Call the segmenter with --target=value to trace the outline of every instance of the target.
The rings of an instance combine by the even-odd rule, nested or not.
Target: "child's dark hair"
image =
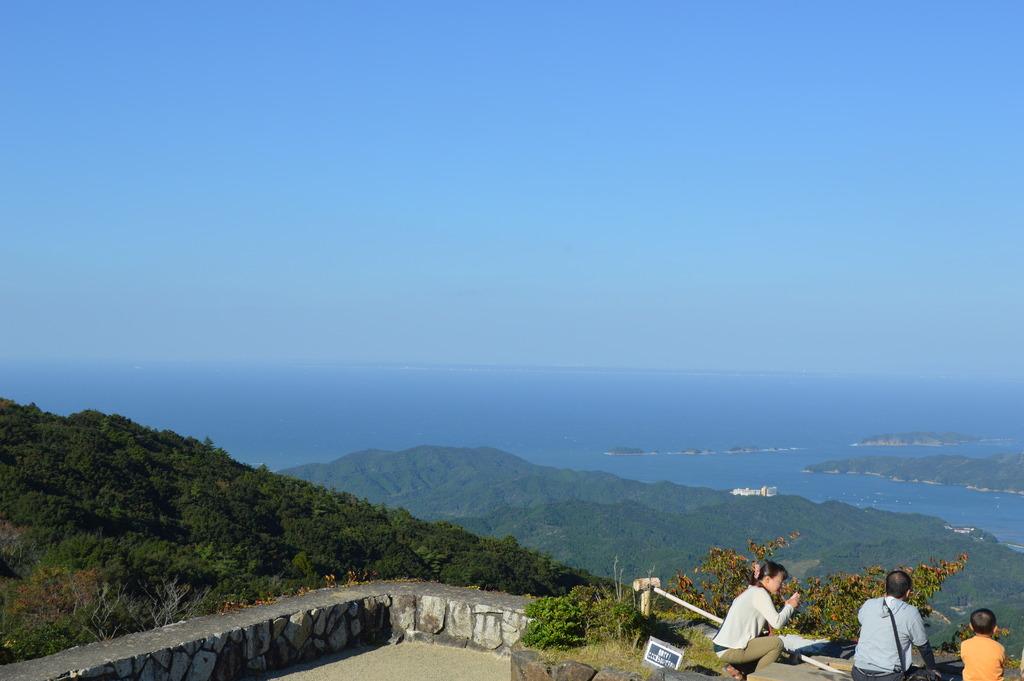
[[[755,579],[753,569],[749,578],[749,585],[759,585],[762,578],[769,577],[774,577],[781,572],[783,581],[788,578],[788,572],[784,566],[778,563],[769,560],[761,564],[760,571]]]
[[[972,611],[970,618],[970,623],[972,628],[975,633],[983,635],[991,635],[994,631],[997,623],[995,614],[990,610],[986,608],[983,608]]]

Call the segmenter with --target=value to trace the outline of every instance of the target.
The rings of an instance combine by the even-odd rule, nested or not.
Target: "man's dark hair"
[[[970,618],[970,623],[972,628],[975,633],[983,635],[990,635],[993,633],[997,623],[995,614],[989,609],[983,608],[972,611]]]
[[[910,576],[904,570],[894,570],[887,574],[885,582],[886,588],[886,595],[900,599],[904,598],[908,594],[912,587],[912,581]]]

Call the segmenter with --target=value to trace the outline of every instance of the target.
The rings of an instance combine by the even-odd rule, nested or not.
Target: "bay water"
[[[0,361],[0,396],[62,414],[88,409],[122,414],[139,423],[200,438],[209,437],[240,461],[276,470],[307,462],[326,462],[362,448],[401,449],[421,444],[498,447],[538,464],[585,470],[604,470],[626,478],[719,488],[776,486],[779,493],[942,517],[952,524],[984,528],[1006,542],[1024,544],[1024,495],[972,491],[959,487],[895,482],[875,477],[803,473],[806,465],[828,459],[877,454],[904,456],[955,454],[977,457],[1024,449],[1024,381],[994,378],[673,372],[527,368],[366,366],[300,363],[275,365],[84,362],[41,363]],[[982,442],[948,447],[850,447],[852,443],[875,434],[910,431],[953,431],[987,438]],[[660,451],[657,456],[608,456],[603,453],[617,446]],[[785,448],[782,452],[724,453],[732,447]],[[717,451],[703,456],[668,455],[689,448]]]

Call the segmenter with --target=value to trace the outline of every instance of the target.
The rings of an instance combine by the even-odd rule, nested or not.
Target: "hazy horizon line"
[[[419,371],[505,372],[662,374],[692,376],[843,378],[890,378],[932,380],[990,380],[1015,383],[1024,382],[1024,376],[973,371],[951,371],[931,372],[918,370],[905,372],[839,369],[770,369],[667,367],[651,367],[620,365],[588,365],[528,363],[477,363],[386,361],[359,361],[339,359],[236,359],[226,358],[172,359],[68,358],[28,358],[0,357],[0,365],[26,367],[72,365],[114,366],[143,370],[152,367],[182,366],[239,368],[352,369],[369,369]]]

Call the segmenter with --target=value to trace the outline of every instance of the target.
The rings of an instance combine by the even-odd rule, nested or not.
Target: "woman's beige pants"
[[[760,671],[778,659],[784,647],[781,638],[777,636],[765,636],[751,639],[744,649],[729,649],[720,656],[721,661],[731,664],[745,674],[755,671]]]

